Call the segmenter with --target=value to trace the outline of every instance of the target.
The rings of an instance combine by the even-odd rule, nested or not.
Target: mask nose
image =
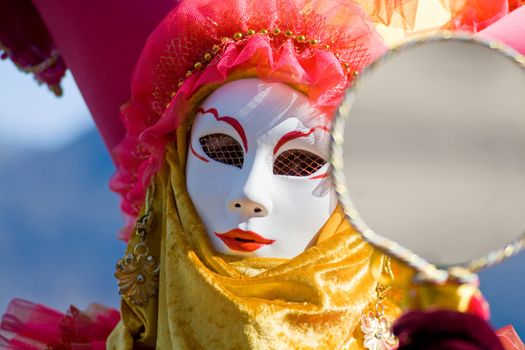
[[[271,197],[271,178],[272,174],[268,174],[267,166],[262,158],[255,160],[244,182],[239,184],[231,194],[227,201],[228,208],[230,212],[239,215],[244,218],[257,217],[264,217],[269,215],[273,208]]]
[[[229,202],[229,208],[231,212],[238,213],[246,217],[263,217],[268,215],[268,210],[266,206],[259,202],[251,200],[245,196],[237,196],[241,198],[235,198]]]

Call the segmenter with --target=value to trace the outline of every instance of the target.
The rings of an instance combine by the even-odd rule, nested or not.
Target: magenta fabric
[[[100,350],[105,349],[106,340],[110,333],[119,321],[120,317],[119,311],[96,304],[91,304],[87,311],[81,311],[72,306],[65,315],[48,307],[20,299],[15,299],[10,304],[0,323],[0,350],[47,350],[51,349],[58,350]]]
[[[37,81],[45,84],[59,96],[61,93],[60,82],[64,75],[66,70],[65,64],[46,26],[37,10],[30,0],[0,0],[0,53],[3,51],[1,58],[5,59],[9,58],[22,70],[33,74]]]
[[[33,0],[46,24],[67,65],[72,72],[109,151],[124,137],[124,127],[119,117],[119,109],[122,104],[129,100],[131,76],[138,57],[148,36],[161,20],[176,4],[176,0],[114,0],[110,1],[102,0]]]

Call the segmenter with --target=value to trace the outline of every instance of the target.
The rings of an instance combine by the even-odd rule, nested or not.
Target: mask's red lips
[[[219,233],[215,232],[215,235],[223,241],[230,249],[243,252],[252,252],[261,248],[266,245],[272,244],[275,240],[267,239],[251,231],[246,231],[239,229],[234,229],[224,233]]]

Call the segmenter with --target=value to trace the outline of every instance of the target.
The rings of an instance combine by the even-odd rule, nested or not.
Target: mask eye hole
[[[326,162],[323,158],[303,149],[291,149],[283,152],[275,159],[273,167],[273,173],[276,175],[280,175],[302,177],[311,175],[321,168]]]
[[[244,161],[244,152],[242,146],[233,138],[224,134],[210,134],[200,138],[199,141],[205,154],[210,158],[218,162],[240,168],[242,168]]]

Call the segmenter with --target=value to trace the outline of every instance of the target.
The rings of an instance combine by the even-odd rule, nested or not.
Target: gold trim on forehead
[[[177,89],[171,93],[172,98],[174,97],[178,90],[184,83],[185,79],[193,75],[193,73],[200,71],[207,67],[213,60],[217,56],[230,44],[240,42],[247,39],[252,36],[257,35],[263,35],[267,36],[272,40],[277,38],[293,40],[295,46],[313,48],[320,50],[330,50],[331,48],[330,44],[317,39],[309,38],[305,35],[301,34],[297,34],[290,30],[282,30],[278,28],[272,29],[262,29],[258,31],[250,29],[245,33],[237,32],[230,37],[223,37],[220,44],[216,44],[208,51],[188,69],[184,77],[179,78]],[[334,53],[335,57],[337,58],[346,74],[350,78],[357,76],[357,71],[353,70],[349,62],[342,59],[338,53]]]

